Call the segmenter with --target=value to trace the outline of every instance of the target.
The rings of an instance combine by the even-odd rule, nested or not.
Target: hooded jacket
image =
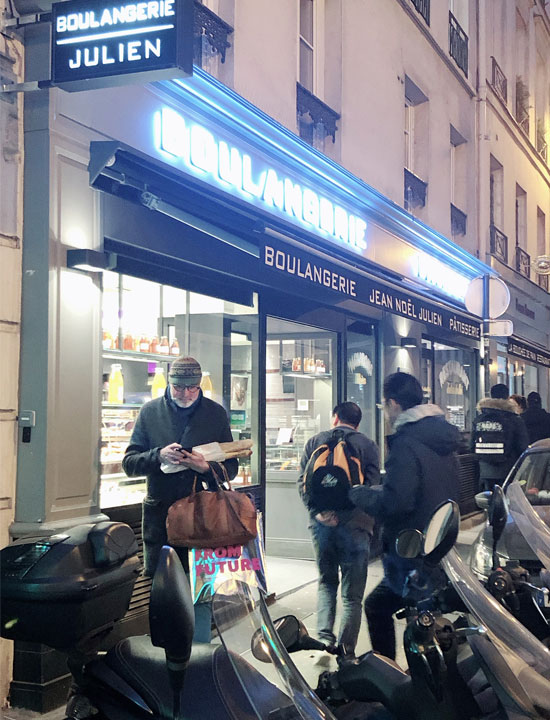
[[[421,404],[402,412],[395,422],[393,435],[388,436],[389,455],[386,464],[386,473],[381,486],[376,488],[358,487],[350,489],[350,498],[354,504],[383,523],[383,541],[385,551],[393,551],[396,537],[401,530],[414,528],[423,530],[434,509],[442,502],[448,499],[457,500],[459,493],[458,464],[455,453],[459,446],[460,436],[458,429],[445,420],[443,411],[437,405]]]
[[[517,459],[529,444],[527,429],[523,420],[517,413],[517,407],[514,401],[508,399],[486,398],[480,401],[477,408],[478,412],[474,420],[470,446],[479,459],[480,478],[500,481],[504,480]]]

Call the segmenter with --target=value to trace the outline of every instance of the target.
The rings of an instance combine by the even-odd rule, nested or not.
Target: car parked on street
[[[510,472],[503,486],[504,492],[513,480],[517,480],[529,501],[546,524],[550,527],[550,439],[544,439],[536,442],[526,449]],[[533,583],[537,585],[537,579],[542,565],[520,532],[511,514],[509,514],[506,527],[497,545],[498,564],[503,567],[510,561],[516,561],[530,573]],[[486,581],[492,571],[493,535],[491,526],[487,522],[472,545],[470,557],[470,565],[472,570],[482,581]],[[488,497],[486,493],[480,493],[475,497],[479,508],[487,509]]]

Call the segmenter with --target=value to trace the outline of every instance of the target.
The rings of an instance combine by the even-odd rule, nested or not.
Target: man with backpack
[[[356,484],[373,485],[379,483],[379,452],[376,443],[357,430],[362,418],[361,408],[354,402],[343,402],[333,409],[333,429],[319,433],[307,441],[301,461],[299,484],[300,495],[309,511],[311,520],[310,528],[319,571],[318,602],[318,635],[320,640],[333,647],[338,642],[348,656],[354,654],[361,623],[361,605],[367,578],[370,538],[373,526],[373,520],[351,504],[348,498],[349,487]],[[341,591],[343,612],[337,639],[334,633],[337,596],[341,572]]]
[[[509,392],[506,384],[500,383],[491,387],[490,398],[484,398],[478,404],[478,413],[474,420],[470,447],[479,460],[480,476],[480,485],[483,490],[492,490],[495,484],[502,484],[517,459],[529,444],[529,438],[526,426],[521,416],[517,414],[515,403],[509,399]]]
[[[396,646],[393,613],[405,606],[407,596],[414,598],[414,589],[408,580],[412,571],[423,570],[421,561],[399,557],[395,548],[396,538],[403,529],[417,529],[423,531],[434,510],[445,500],[458,500],[459,491],[458,464],[456,453],[461,438],[458,429],[446,421],[443,411],[436,405],[423,403],[423,390],[417,379],[408,373],[398,372],[386,377],[383,389],[385,415],[394,432],[387,437],[389,451],[385,465],[385,476],[379,488],[355,487],[348,492],[354,504],[384,524],[382,533],[384,578],[365,600],[365,609],[372,649],[395,660]],[[417,584],[429,586],[431,578],[424,573],[418,575]]]

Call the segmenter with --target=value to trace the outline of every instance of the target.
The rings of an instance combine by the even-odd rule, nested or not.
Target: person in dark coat
[[[518,416],[517,411],[517,405],[510,399],[507,385],[500,383],[493,386],[490,391],[491,397],[482,399],[478,404],[478,412],[474,420],[470,445],[471,451],[475,453],[479,459],[480,479],[480,484],[483,490],[492,490],[495,484],[502,484],[516,461],[529,444],[529,438],[526,426],[523,419],[525,414]]]
[[[521,417],[527,429],[529,440],[531,444],[541,439],[550,438],[550,414],[542,408],[541,395],[537,392],[530,392],[527,398],[527,410],[523,413]]]
[[[214,481],[211,465],[200,454],[189,451],[195,446],[212,442],[224,442],[233,440],[226,411],[221,405],[203,396],[200,386],[202,372],[199,363],[193,358],[180,356],[171,364],[168,377],[169,383],[163,397],[151,400],[141,408],[122,462],[124,472],[130,477],[147,476],[147,493],[143,503],[144,574],[153,577],[162,545],[167,544],[166,521],[168,508],[177,500],[191,494],[195,477],[207,483]],[[229,478],[235,477],[238,469],[238,460],[232,459],[224,462]],[[175,548],[184,568],[188,572],[188,548]],[[182,467],[180,472],[165,473],[160,469],[163,462]]]
[[[347,401],[337,405],[333,411],[333,429],[319,433],[307,441],[301,460],[301,471],[299,479],[300,494],[310,513],[310,528],[319,571],[318,600],[318,638],[329,645],[341,644],[347,655],[354,654],[361,623],[361,606],[366,584],[369,556],[370,538],[373,527],[373,520],[352,506],[345,510],[319,512],[312,508],[304,483],[304,478],[309,461],[316,448],[320,447],[338,433],[338,437],[344,438],[359,462],[365,485],[379,484],[379,451],[376,443],[357,430],[362,418],[361,410],[356,403]],[[339,572],[341,573],[341,592],[343,608],[338,637],[334,633],[338,588],[340,583]],[[320,662],[329,656],[324,653],[318,657]],[[347,489],[343,499],[347,502]]]
[[[457,501],[459,493],[458,463],[455,452],[459,446],[460,436],[458,429],[446,421],[442,410],[434,404],[422,404],[423,394],[421,384],[410,374],[399,372],[389,375],[384,384],[385,415],[393,427],[393,434],[387,437],[389,450],[382,485],[377,488],[355,487],[350,490],[350,498],[354,504],[383,523],[382,530],[384,579],[365,599],[365,609],[372,649],[394,660],[396,647],[393,613],[405,606],[407,591],[406,582],[410,572],[420,567],[421,561],[400,558],[395,551],[395,542],[400,530],[413,528],[423,531],[436,506],[449,499]]]

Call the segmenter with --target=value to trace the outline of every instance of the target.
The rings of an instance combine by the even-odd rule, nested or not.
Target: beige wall
[[[22,217],[22,169],[23,165],[22,95],[0,97],[0,349],[0,547],[4,547],[9,541],[8,528],[14,517],[17,432],[18,384],[20,327],[20,296]],[[0,30],[0,75],[16,82],[22,80],[23,64],[23,50],[21,45],[9,31]],[[5,707],[11,676],[12,642],[0,640],[0,707]],[[7,2],[0,2],[0,17],[3,17]]]

